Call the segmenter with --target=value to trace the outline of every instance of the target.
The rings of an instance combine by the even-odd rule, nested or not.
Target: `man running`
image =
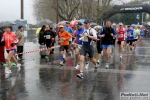
[[[68,52],[69,44],[69,39],[72,38],[72,34],[71,36],[69,32],[68,34],[68,32],[64,30],[64,26],[62,25],[60,25],[59,28],[60,32],[59,30],[58,36],[58,40],[60,44],[60,65],[63,66],[64,64],[64,63],[66,56],[66,52]]]
[[[134,41],[134,33],[133,28],[132,30],[130,26],[128,26],[126,31],[127,39],[126,37],[127,41],[127,51],[128,55],[132,50],[132,46]]]
[[[92,44],[93,40],[97,40],[97,36],[95,30],[94,29],[90,27],[90,20],[85,20],[84,25],[85,23],[85,30],[83,34],[84,38],[82,40],[83,43],[80,51],[80,73],[78,74],[77,75],[78,78],[83,79],[83,69],[84,61],[86,54],[88,54],[90,59],[94,64],[95,66],[96,64],[96,60],[93,58],[94,54],[94,49]],[[96,69],[98,68],[96,67],[95,67]]]
[[[134,35],[135,33],[134,38],[134,51],[135,51],[137,43],[138,38],[139,40],[140,31],[136,25],[134,28]]]
[[[84,25],[80,22],[78,22],[77,27],[75,40],[77,43],[75,51],[76,60],[77,64],[75,68],[75,69],[79,69],[80,66],[79,61],[79,53],[82,46],[82,40],[79,39],[83,36],[84,29],[83,26]]]
[[[124,46],[125,34],[125,30],[123,26],[123,23],[119,23],[119,27],[117,31],[117,34],[118,42],[119,49],[118,52],[119,50],[120,60],[122,59],[122,55]]]
[[[70,22],[66,22],[66,27],[63,29],[66,31],[71,34],[69,35],[72,35],[72,36],[69,40],[69,49],[71,50],[70,53],[71,57],[73,53],[72,43],[73,32],[73,30],[70,26]]]
[[[101,34],[102,36],[100,37],[103,37],[102,41],[102,45],[104,56],[106,56],[106,64],[105,68],[108,69],[109,67],[110,56],[110,52],[112,48],[113,40],[114,37],[117,37],[115,36],[116,34],[115,35],[114,30],[111,26],[111,22],[112,21],[108,20],[106,22],[106,27],[103,28],[103,32]]]

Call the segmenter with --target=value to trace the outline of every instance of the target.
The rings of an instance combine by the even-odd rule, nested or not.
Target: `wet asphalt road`
[[[150,92],[150,39],[146,39],[139,43],[135,53],[128,55],[124,54],[122,63],[119,62],[119,56],[116,50],[111,59],[110,69],[105,69],[104,56],[102,59],[102,63],[96,73],[94,71],[94,65],[91,63],[88,71],[84,71],[84,78],[82,81],[74,76],[80,72],[78,70],[74,70],[75,62],[74,58],[68,57],[67,61],[65,66],[60,67],[58,63],[58,49],[55,49],[55,60],[53,65],[48,65],[45,60],[40,58],[39,52],[27,54],[24,55],[25,60],[20,61],[21,65],[22,64],[20,73],[16,71],[18,70],[14,67],[13,72],[10,78],[6,79],[4,73],[4,69],[0,69],[0,100],[120,100],[120,92]],[[28,51],[38,49],[39,47],[38,43],[27,42],[25,45],[24,51]],[[132,99],[135,100],[137,99]],[[143,99],[146,100],[148,99]]]

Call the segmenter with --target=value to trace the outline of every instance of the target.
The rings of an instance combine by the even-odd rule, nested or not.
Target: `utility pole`
[[[21,0],[21,19],[24,19],[24,0]]]
[[[58,23],[58,0],[56,2],[56,23]]]

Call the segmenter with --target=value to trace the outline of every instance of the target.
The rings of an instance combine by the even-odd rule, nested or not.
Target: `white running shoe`
[[[64,65],[63,61],[61,61],[60,64],[62,67]]]
[[[108,69],[109,69],[109,64],[107,62],[105,68]]]
[[[85,66],[85,70],[88,70],[89,66],[89,64],[88,62]]]
[[[122,59],[122,55],[120,55],[120,59]]]
[[[79,69],[80,67],[80,65],[78,63],[75,68],[75,69]]]
[[[19,72],[20,70],[21,64],[18,63],[16,66],[17,66]]]
[[[5,67],[5,74],[11,74],[12,73],[10,69],[7,67]]]

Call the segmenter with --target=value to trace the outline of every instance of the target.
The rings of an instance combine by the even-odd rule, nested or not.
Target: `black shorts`
[[[102,50],[102,45],[101,44],[97,42],[97,50],[98,54],[102,54],[101,53],[103,49]]]
[[[69,41],[69,45],[73,44],[72,43],[72,41]]]
[[[137,41],[139,39],[134,39],[134,41]]]
[[[122,41],[119,41],[116,43],[121,44]]]
[[[127,44],[132,45],[132,43],[135,41],[133,40],[127,40]]]
[[[94,56],[94,49],[92,45],[86,45],[88,46],[82,45],[80,52],[80,55],[86,56],[88,53],[89,57],[89,58],[93,58]]]
[[[113,41],[112,45],[116,45],[115,44],[116,39],[113,39]]]
[[[48,48],[52,47],[52,44],[50,39],[46,39],[46,47]]]
[[[62,51],[66,50],[66,52],[68,52],[69,46],[67,45],[65,46],[60,46],[60,51]]]
[[[53,47],[52,46],[52,44],[50,43],[46,43],[46,47],[49,48]]]

